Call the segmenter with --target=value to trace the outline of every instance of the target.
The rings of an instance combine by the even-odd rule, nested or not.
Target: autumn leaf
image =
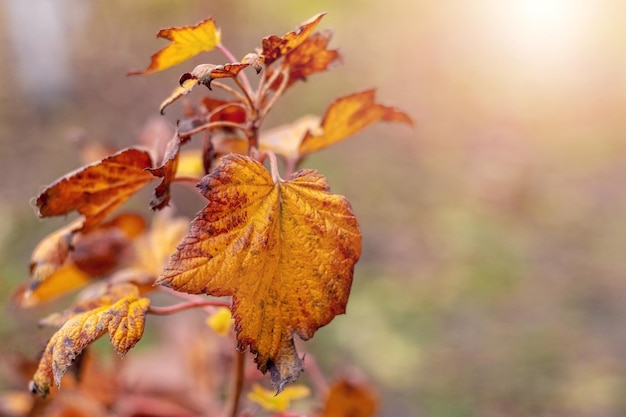
[[[180,148],[188,139],[184,139],[179,136],[178,131],[167,145],[165,156],[160,167],[147,169],[156,177],[163,179],[154,190],[154,196],[150,203],[150,208],[154,210],[160,210],[168,205],[170,198],[170,187],[171,183],[174,179],[178,165]]]
[[[365,382],[343,378],[335,382],[331,387],[322,412],[318,417],[371,417],[375,415],[377,407],[377,399],[372,389]]]
[[[149,299],[139,297],[137,293],[127,296],[109,305],[103,305],[97,308],[77,314],[71,318],[52,336],[45,349],[32,382],[32,391],[43,397],[47,395],[53,380],[58,387],[62,377],[72,362],[83,350],[87,346],[105,333],[109,333],[111,342],[118,353],[123,355],[139,341],[143,334],[145,318],[145,313],[150,304]]]
[[[204,64],[196,66],[192,72],[182,74],[179,80],[180,86],[175,89],[160,105],[160,113],[164,114],[165,108],[184,95],[188,94],[196,85],[201,84],[207,86],[211,91],[211,82],[215,79],[236,77],[240,71],[249,66],[249,64],[235,63],[229,63],[224,65]]]
[[[213,122],[220,121],[226,121],[241,124],[246,121],[246,111],[240,102],[232,100],[230,101],[218,99],[211,97],[206,97],[202,99],[201,104],[207,112],[211,114],[209,121]]]
[[[262,53],[265,65],[269,65],[278,59],[287,54],[300,45],[312,32],[326,13],[321,13],[304,22],[297,28],[281,37],[274,35],[270,35],[262,40]]]
[[[361,234],[349,203],[344,197],[331,194],[325,178],[314,170],[299,171],[287,182],[275,182],[263,165],[245,156],[232,154],[223,158],[221,164],[201,181],[199,187],[209,203],[192,222],[190,233],[182,241],[157,283],[187,293],[233,297],[232,310],[240,348],[249,346],[261,371],[270,371],[272,382],[280,393],[286,383],[294,381],[302,370],[302,360],[295,349],[293,335],[297,334],[304,340],[311,338],[318,328],[329,323],[335,315],[344,313],[351,285],[354,265],[361,253]]]
[[[183,79],[181,78],[179,86],[175,88],[173,92],[159,105],[159,110],[162,115],[164,114],[165,108],[180,98],[184,95],[188,94],[198,83],[198,78],[187,78]]]
[[[98,225],[86,232],[79,231],[84,219],[79,219],[45,237],[33,251],[30,267],[31,273],[29,282],[18,289],[12,300],[14,305],[21,307],[31,307],[59,296],[85,285],[92,277],[106,275],[129,259],[132,255],[128,252],[132,240],[142,233],[145,227],[145,222],[141,216],[131,213],[122,213]]]
[[[299,149],[300,155],[312,153],[347,138],[373,123],[379,121],[400,122],[412,125],[412,121],[407,114],[393,107],[386,106],[375,102],[375,90],[371,89],[342,97],[334,101],[327,109],[318,132],[308,132],[302,140]]]
[[[86,217],[81,230],[86,230],[95,226],[107,215],[154,178],[145,169],[153,166],[149,152],[133,148],[128,148],[98,162],[84,167],[61,178],[46,188],[38,197],[36,203],[40,217],[63,215],[75,210]]]
[[[135,285],[128,283],[119,284],[107,286],[105,292],[98,296],[77,301],[71,308],[67,309],[60,313],[53,313],[40,320],[39,324],[43,326],[61,327],[65,322],[79,314],[90,311],[103,306],[109,306],[121,299],[130,296],[137,297],[139,294],[138,289]]]
[[[313,115],[306,115],[291,123],[281,125],[271,129],[268,129],[262,132],[259,141],[259,148],[263,151],[271,151],[288,159],[297,159],[299,155],[299,148],[303,137],[310,131],[314,132],[320,129],[321,117]]]
[[[163,38],[173,42],[153,55],[149,66],[144,71],[131,71],[128,75],[146,75],[163,70],[183,62],[202,52],[209,51],[215,48],[221,41],[221,33],[216,27],[212,18],[208,18],[194,26],[187,26],[163,29],[156,34],[157,38]]]
[[[338,50],[328,50],[327,47],[333,35],[332,31],[328,30],[326,31],[313,34],[294,50],[285,57],[285,63],[289,68],[289,77],[286,86],[287,89],[296,82],[300,80],[305,80],[309,75],[320,72],[326,71],[341,58]],[[282,84],[282,78],[280,75],[272,85],[272,89],[276,89]]]

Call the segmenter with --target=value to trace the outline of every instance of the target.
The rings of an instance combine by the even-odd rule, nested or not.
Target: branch
[[[258,125],[262,125],[263,121],[278,99],[284,92],[286,87],[289,80],[289,67],[285,66],[280,72],[283,76],[282,82],[277,90],[276,90],[266,106],[263,107],[263,110],[259,118]],[[271,83],[267,83],[268,87],[271,86]]]
[[[242,392],[244,379],[244,364],[245,352],[241,351],[238,351],[235,353],[236,357],[235,369],[234,371],[235,375],[233,395],[232,394],[231,401],[232,400],[230,417],[237,417],[237,413],[238,409],[239,401]]]

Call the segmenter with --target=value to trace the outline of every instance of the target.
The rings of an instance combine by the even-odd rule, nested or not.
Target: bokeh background
[[[362,224],[365,251],[357,268],[348,314],[337,318],[307,344],[329,376],[339,368],[357,366],[380,391],[382,416],[470,417],[475,416],[621,416],[626,414],[626,197],[626,4],[618,0],[329,1],[305,1],[0,0],[0,301],[5,305],[13,289],[27,277],[28,256],[37,241],[65,220],[37,220],[29,201],[43,186],[81,164],[71,138],[81,133],[116,147],[133,145],[146,122],[157,116],[157,106],[194,62],[147,77],[125,77],[126,70],[146,67],[150,55],[166,43],[153,37],[159,28],[191,24],[212,15],[223,30],[223,42],[238,57],[254,49],[267,34],[283,34],[321,10],[329,11],[320,26],[336,30],[333,45],[341,50],[344,64],[327,73],[315,75],[289,92],[272,115],[271,123],[282,123],[309,112],[321,114],[335,96],[377,86],[378,101],[404,109],[415,120],[415,128],[381,123],[307,160],[328,177],[334,192],[348,196]],[[27,339],[19,330],[32,332],[32,322],[41,312],[7,313],[3,308],[0,329],[2,350],[20,350]],[[202,61],[223,60],[218,52],[210,52]],[[171,110],[164,119],[173,124],[177,111]]]

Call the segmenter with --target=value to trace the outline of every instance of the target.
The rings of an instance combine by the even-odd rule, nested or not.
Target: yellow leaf
[[[60,387],[61,378],[76,357],[91,343],[108,331],[111,342],[117,352],[123,355],[139,341],[143,334],[145,318],[145,313],[150,304],[150,300],[146,298],[139,298],[137,293],[123,298],[110,305],[106,305],[75,315],[70,319],[52,336],[45,349],[31,384],[33,392],[45,397],[49,391],[53,378],[56,385]]]
[[[198,79],[194,78],[188,78],[184,79],[181,79],[180,85],[174,89],[174,90],[160,105],[159,110],[161,114],[165,114],[164,113],[165,108],[184,95],[188,94],[198,83]]]
[[[13,297],[13,303],[20,308],[28,308],[36,306],[42,303],[53,299],[85,285],[90,281],[89,275],[80,269],[73,263],[69,263],[56,270],[51,274],[46,277],[46,279],[33,286],[33,282],[25,284],[18,289]]]
[[[318,132],[308,132],[301,141],[299,151],[300,155],[305,155],[329,146],[354,134],[373,123],[379,121],[389,121],[406,123],[412,126],[412,121],[407,114],[393,107],[385,106],[375,102],[375,90],[372,89],[342,97],[334,101],[327,109]]]
[[[335,315],[344,313],[351,285],[354,265],[361,253],[361,237],[356,219],[347,200],[341,196],[331,194],[325,178],[314,170],[299,171],[288,181],[275,183],[268,171],[259,163],[245,156],[232,154],[224,157],[219,166],[203,179],[199,186],[209,203],[193,221],[190,232],[182,241],[157,283],[184,292],[217,296],[233,296],[232,310],[239,344],[255,353],[257,365],[262,372],[270,371],[274,386],[280,391],[286,383],[294,381],[302,370],[302,360],[295,350],[293,335],[297,334],[303,339],[310,339],[318,328],[329,323]]]
[[[310,391],[308,387],[301,385],[297,385],[286,387],[281,393],[277,394],[272,390],[264,389],[260,384],[254,384],[251,391],[247,395],[248,399],[260,405],[266,410],[271,411],[285,411],[290,407],[290,401],[305,398],[310,395]]]
[[[231,313],[229,309],[224,307],[220,307],[212,314],[207,318],[207,325],[212,328],[215,332],[221,336],[227,335],[229,331],[232,326],[233,322]]]
[[[212,18],[208,18],[194,26],[187,26],[163,29],[157,33],[157,38],[163,38],[173,42],[153,55],[149,66],[144,71],[131,71],[128,75],[146,75],[163,70],[183,62],[202,52],[209,51],[215,48],[221,41],[221,33],[216,27]]]
[[[262,132],[259,141],[259,148],[264,151],[271,151],[288,159],[294,159],[298,157],[300,144],[302,139],[308,131],[314,131],[319,128],[321,118],[314,115],[306,115],[291,123],[279,126]]]

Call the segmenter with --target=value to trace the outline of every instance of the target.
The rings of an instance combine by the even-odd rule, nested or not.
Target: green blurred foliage
[[[320,26],[336,30],[333,45],[340,48],[345,64],[294,88],[272,115],[271,123],[285,122],[307,112],[321,113],[335,96],[377,85],[379,102],[398,106],[415,118],[416,128],[381,124],[306,161],[328,177],[334,191],[349,197],[362,224],[365,251],[357,269],[348,313],[320,331],[309,345],[327,371],[352,365],[360,367],[382,391],[383,416],[616,416],[626,414],[626,332],[622,324],[626,311],[626,261],[622,253],[626,241],[625,140],[626,70],[624,4],[610,0],[573,2],[559,1],[388,2],[360,1],[332,2],[223,2],[141,0],[93,2],[65,29],[71,81],[64,91],[43,102],[23,85],[46,83],[46,68],[39,79],[20,80],[14,36],[7,25],[0,26],[0,161],[3,167],[0,231],[1,249],[1,301],[6,302],[12,289],[26,277],[29,252],[40,238],[64,220],[39,222],[29,209],[29,200],[45,184],[79,165],[70,137],[77,127],[93,137],[120,147],[134,143],[145,121],[157,114],[157,106],[191,64],[146,78],[125,78],[126,69],[141,68],[163,43],[153,38],[158,28],[194,23],[211,14],[223,29],[223,41],[238,57],[258,46],[263,35],[284,33],[322,9],[329,12]],[[44,337],[28,326],[41,312],[3,314],[0,326],[3,349],[14,351],[25,341],[33,345]],[[10,19],[6,0],[0,20]],[[20,30],[36,30],[24,21]],[[166,118],[173,123],[177,114],[173,110]],[[61,3],[71,9],[78,0]],[[202,59],[222,59],[215,53]]]

